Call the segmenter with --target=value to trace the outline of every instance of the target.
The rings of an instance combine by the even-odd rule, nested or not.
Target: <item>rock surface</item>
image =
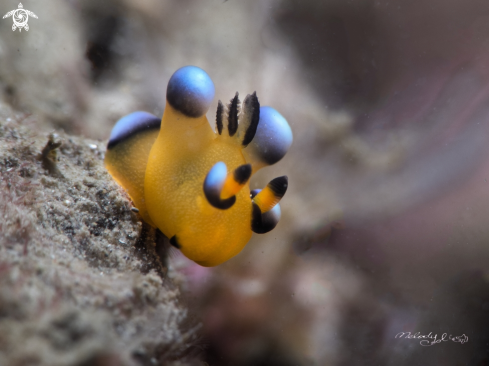
[[[0,365],[150,365],[154,364],[191,365],[193,341],[199,326],[197,322],[189,322],[186,309],[179,303],[180,293],[166,266],[164,256],[158,256],[155,251],[154,233],[144,228],[131,208],[131,202],[122,190],[110,177],[103,167],[104,145],[99,142],[61,133],[57,135],[37,131],[35,118],[12,112],[5,104],[0,109],[0,255]]]

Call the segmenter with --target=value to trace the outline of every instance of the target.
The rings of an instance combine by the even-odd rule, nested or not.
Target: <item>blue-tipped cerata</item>
[[[172,76],[168,84],[167,91],[167,101],[175,109],[189,117],[197,118],[203,116],[207,111],[214,97],[215,91],[214,85],[208,74],[203,70],[194,66],[186,66],[177,70]]]
[[[235,195],[227,199],[221,199],[220,197],[223,186],[227,176],[227,170],[225,162],[217,162],[211,169],[208,173],[204,181],[204,185],[203,187],[204,193],[209,203],[216,208],[221,209],[227,209],[234,205],[236,201]]]
[[[121,142],[144,130],[159,129],[161,124],[161,119],[147,112],[141,111],[137,111],[120,118],[112,129],[107,148],[110,149]]]
[[[292,143],[293,137],[291,129],[285,118],[273,108],[266,106],[260,108],[260,117],[257,130],[253,139],[246,149],[252,150],[255,156],[259,157],[266,164],[271,165],[281,160],[288,150]]]

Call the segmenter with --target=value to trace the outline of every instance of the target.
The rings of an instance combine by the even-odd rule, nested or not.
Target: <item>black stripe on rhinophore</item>
[[[267,187],[269,187],[272,191],[276,197],[281,198],[283,197],[287,190],[288,186],[288,180],[287,176],[282,176],[274,179],[268,183]]]
[[[240,102],[238,96],[238,92],[236,92],[235,97],[231,100],[229,105],[228,106],[228,126],[229,136],[234,136],[238,128],[238,114],[239,106]]]
[[[175,235],[169,240],[171,245],[178,249],[182,248],[181,247],[181,246],[178,242],[176,235]]]
[[[247,182],[251,175],[252,171],[252,169],[251,164],[244,164],[235,169],[233,175],[234,180],[239,184],[242,185]]]
[[[223,121],[222,119],[224,107],[221,101],[222,100],[219,100],[216,114],[216,124],[219,135],[221,135],[223,127]]]
[[[245,147],[252,141],[256,133],[259,122],[260,114],[260,104],[256,95],[256,90],[251,96],[251,102],[253,110],[250,124],[247,129],[245,133],[245,135],[241,144]]]

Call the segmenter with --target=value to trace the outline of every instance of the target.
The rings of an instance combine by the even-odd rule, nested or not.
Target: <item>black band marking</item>
[[[219,188],[206,186],[205,181],[203,189],[205,196],[207,200],[213,207],[224,210],[229,208],[233,206],[236,201],[236,196],[233,196],[226,199],[221,199],[220,196],[221,191]]]
[[[238,92],[236,92],[235,97],[231,100],[229,105],[228,106],[228,128],[229,136],[234,136],[237,131],[238,127],[238,114],[239,106],[240,102],[238,96]]]
[[[275,228],[279,221],[280,215],[278,215],[272,210],[262,214],[260,208],[256,203],[252,202],[252,216],[251,225],[252,231],[258,234],[263,234],[269,232]]]
[[[135,124],[134,126],[112,140],[108,141],[107,150],[109,150],[113,148],[117,145],[129,139],[142,132],[146,132],[152,130],[159,130],[161,125],[161,118],[154,116],[154,119],[146,119],[141,122],[143,123]]]
[[[216,122],[217,130],[220,136],[222,134],[223,126],[223,115],[224,107],[221,101],[222,100],[219,100],[216,114]]]
[[[256,90],[250,97],[250,101],[252,108],[252,112],[251,121],[246,131],[243,139],[242,144],[245,147],[252,141],[256,133],[259,122],[260,114],[260,104],[256,95]]]
[[[254,202],[252,202],[252,210],[251,227],[252,231],[256,233],[261,233],[262,221],[262,214],[260,209],[258,205]]]
[[[282,198],[286,192],[288,187],[288,180],[287,176],[281,176],[283,177],[278,177],[269,182],[267,186],[271,189],[275,196],[279,198]]]
[[[279,148],[276,147],[272,149],[268,149],[259,151],[258,155],[261,160],[268,165],[272,165],[276,163],[282,159],[288,150],[283,147],[279,147]]]
[[[245,184],[251,176],[252,170],[251,164],[245,164],[240,166],[234,170],[233,177],[236,182],[241,185]]]
[[[168,103],[176,110],[180,112],[186,116],[192,118],[197,118],[203,116],[207,111],[209,107],[206,101],[201,99],[193,98],[187,95],[188,93],[183,86],[169,83],[167,89],[167,93],[166,98]]]
[[[225,199],[220,199],[219,195],[213,194],[214,193],[209,194],[204,190],[205,195],[209,203],[214,207],[219,209],[224,210],[228,209],[233,206],[236,201],[236,196],[233,196],[229,198]]]
[[[269,232],[275,228],[279,221],[279,215],[276,215],[275,211],[274,210],[270,210],[265,213],[262,214],[262,225],[260,234]]]

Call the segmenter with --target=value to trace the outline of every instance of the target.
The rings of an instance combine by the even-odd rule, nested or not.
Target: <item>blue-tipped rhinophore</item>
[[[189,117],[195,118],[203,116],[207,111],[214,97],[215,91],[214,85],[208,74],[203,70],[194,66],[186,66],[177,70],[172,76],[168,84],[167,91],[167,102],[175,109]]]
[[[131,137],[140,132],[153,129],[159,129],[161,124],[161,119],[147,112],[141,111],[137,111],[120,118],[112,129],[107,148],[110,149],[119,143]]]

